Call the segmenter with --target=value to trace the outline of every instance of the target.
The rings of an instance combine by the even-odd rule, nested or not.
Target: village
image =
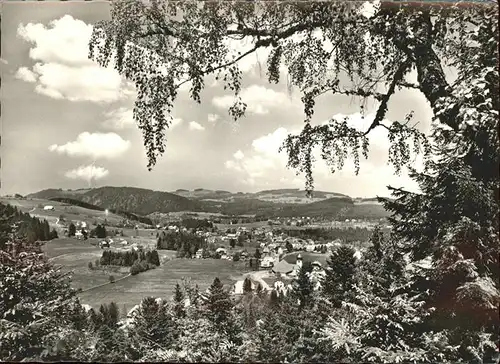
[[[268,291],[275,290],[283,295],[291,288],[291,284],[305,262],[312,265],[312,270],[309,274],[315,289],[319,289],[324,275],[328,257],[334,249],[346,244],[355,248],[355,258],[360,259],[364,249],[362,239],[347,242],[342,236],[335,238],[293,236],[298,232],[318,231],[322,232],[330,230],[343,232],[362,231],[368,235],[376,225],[381,226],[381,221],[372,221],[349,219],[341,221],[318,221],[310,217],[303,217],[280,219],[269,219],[258,226],[246,223],[239,223],[238,219],[228,219],[229,224],[215,224],[210,220],[193,218],[186,214],[183,219],[150,226],[135,224],[131,221],[125,220],[117,226],[111,226],[99,223],[95,226],[84,221],[66,221],[58,218],[56,224],[66,236],[84,241],[91,237],[92,243],[101,249],[110,249],[116,251],[141,250],[145,248],[153,248],[166,249],[155,241],[172,236],[193,238],[200,242],[194,252],[192,247],[188,247],[189,254],[182,255],[182,259],[215,259],[244,262],[250,272],[232,284],[231,294],[242,295],[244,279],[250,279],[253,288]],[[124,235],[123,225],[130,227]],[[385,223],[384,228],[391,228]],[[50,205],[43,209],[51,209]],[[174,250],[177,246],[166,250]]]

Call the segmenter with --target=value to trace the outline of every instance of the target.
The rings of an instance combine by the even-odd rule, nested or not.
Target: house
[[[261,260],[260,267],[263,268],[272,268],[274,265],[274,258],[270,257],[271,256],[266,256]]]
[[[87,227],[87,226],[86,222],[82,221],[78,221],[76,224],[76,227],[82,229]]]
[[[263,279],[255,277],[256,276],[251,275],[247,275],[247,278],[250,280],[251,284],[252,290],[257,290],[259,286],[263,291],[268,292],[272,291],[274,289],[268,285]],[[232,290],[232,294],[239,295],[243,294],[244,280],[239,280],[233,285]]]
[[[54,206],[48,205],[47,205],[42,209],[47,210],[54,210]]]
[[[308,252],[312,252],[314,251],[316,246],[312,244],[310,244],[306,246],[305,249]]]
[[[295,264],[292,264],[286,261],[286,260],[282,260],[272,267],[272,272],[276,273],[277,274],[285,275],[289,274],[294,270]]]
[[[83,239],[83,233],[79,230],[75,232],[75,237],[78,239]]]
[[[326,254],[308,253],[303,255],[297,252],[293,252],[285,255],[282,260],[275,264],[275,265],[272,269],[273,273],[284,275],[290,275],[292,276],[297,274],[302,265],[306,261],[312,263],[313,267],[317,267],[322,269],[323,266],[326,266],[328,257]]]
[[[216,249],[216,253],[222,256],[223,255],[227,255],[227,250],[224,248],[221,247]]]
[[[201,259],[203,256],[203,249],[199,249],[196,251],[195,258],[197,259]]]
[[[244,284],[245,280],[239,280],[233,285],[232,290],[232,294],[237,295],[242,295],[244,292]],[[251,284],[251,286],[252,290],[256,290],[259,283],[249,277]]]
[[[108,242],[106,241],[102,241],[99,243],[99,247],[102,249],[105,248],[109,248],[110,246]]]

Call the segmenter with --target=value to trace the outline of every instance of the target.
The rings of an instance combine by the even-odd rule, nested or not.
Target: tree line
[[[134,275],[147,270],[160,266],[160,259],[157,250],[137,250],[118,251],[104,250],[99,262],[102,267],[108,265],[130,267],[130,273]]]
[[[163,231],[158,234],[157,243],[157,250],[172,250],[177,251],[177,256],[181,258],[193,258],[198,250],[206,247],[206,244],[204,238],[190,232],[183,232]]]
[[[0,203],[0,215],[2,218],[2,229],[8,229],[15,224],[16,233],[18,234],[26,239],[26,241],[31,243],[37,241],[48,241],[58,237],[57,231],[54,229],[51,230],[47,220],[41,220],[35,217],[31,217],[28,213],[24,213],[20,211],[15,207],[9,204]],[[0,247],[7,242],[8,237],[4,235],[0,237]]]
[[[368,241],[372,233],[371,229],[355,227],[349,227],[345,229],[334,227],[329,228],[316,228],[294,229],[277,229],[277,233],[287,235],[291,237],[299,238],[304,240],[311,239],[316,241],[335,240],[339,239],[345,243],[349,243],[357,241],[365,242]]]

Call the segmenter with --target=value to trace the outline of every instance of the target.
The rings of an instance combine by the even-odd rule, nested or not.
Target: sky
[[[244,71],[242,99],[248,104],[247,115],[238,122],[231,121],[227,110],[234,98],[215,82],[208,82],[200,105],[191,100],[186,89],[181,90],[173,112],[175,121],[167,133],[166,151],[151,172],[147,170],[147,160],[141,133],[132,119],[132,110],[135,98],[134,86],[111,68],[103,68],[88,59],[88,42],[94,22],[109,19],[109,4],[105,2],[73,2],[2,3],[2,50],[1,69],[2,85],[0,97],[2,103],[1,194],[26,194],[49,188],[87,188],[91,177],[92,186],[130,186],[165,191],[201,188],[246,192],[280,188],[305,188],[305,178],[286,168],[286,155],[277,150],[288,133],[300,131],[304,118],[300,95],[296,90],[289,94],[285,83],[271,85],[259,71],[258,62],[265,66],[266,52],[244,58],[240,67]],[[332,174],[322,161],[317,163],[314,174],[316,189],[347,194],[354,197],[388,196],[387,185],[415,190],[416,186],[404,172],[396,177],[393,167],[388,165],[388,141],[383,128],[370,135],[370,157],[362,161],[360,173],[355,176],[353,164],[348,161],[343,170]],[[329,95],[317,100],[313,122],[319,124],[333,117],[349,117],[350,123],[364,130],[370,124],[369,115],[362,121],[358,104],[348,97]],[[432,115],[429,105],[419,91],[403,90],[394,95],[389,104],[388,120],[401,120],[412,110],[421,130],[428,131]],[[376,105],[370,103],[366,111],[373,113]]]

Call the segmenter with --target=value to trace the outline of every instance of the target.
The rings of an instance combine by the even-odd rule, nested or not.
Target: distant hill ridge
[[[310,199],[304,190],[296,189],[278,189],[266,190],[253,193],[232,192],[221,190],[213,190],[198,188],[194,190],[178,189],[173,192],[155,191],[143,188],[106,186],[92,189],[66,190],[58,189],[47,189],[28,195],[27,198],[42,198],[46,199],[61,198],[69,198],[77,200],[103,208],[129,212],[145,216],[156,212],[163,213],[188,211],[199,212],[220,213],[228,215],[257,215],[269,217],[318,216],[341,218],[381,218],[389,215],[375,198],[363,199],[358,198],[354,199],[346,195],[333,192],[315,191]]]

